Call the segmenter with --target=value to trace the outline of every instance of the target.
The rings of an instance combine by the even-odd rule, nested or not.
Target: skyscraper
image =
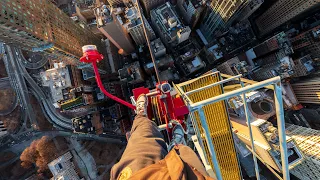
[[[107,39],[104,41],[106,42],[106,46],[108,57],[109,62],[112,74],[113,73],[117,73],[119,69],[123,67],[124,64],[124,60],[122,56],[118,53],[118,48]]]
[[[107,0],[107,1],[109,4],[111,6],[119,4],[124,3],[125,0]]]
[[[165,0],[140,0],[141,3],[143,8],[145,11],[148,17],[150,15],[150,11],[155,8],[165,3]]]
[[[111,8],[106,6],[106,5],[101,6],[101,7],[96,9],[97,22],[99,29],[115,46],[125,54],[129,54],[133,52],[134,52],[135,49],[132,41],[129,35],[124,26],[123,27],[124,22],[121,16],[120,15],[122,11],[123,13],[124,8],[120,7],[111,9]]]
[[[313,57],[311,58],[320,58],[320,25],[311,29],[296,36],[292,38],[291,37],[291,41],[293,48],[294,51],[301,54],[309,54]]]
[[[178,0],[177,4],[176,8],[177,6],[178,13],[180,13],[185,23],[186,23],[192,27],[194,27],[197,23],[200,17],[200,16],[204,9],[204,4],[202,0]]]
[[[0,123],[0,137],[6,135],[7,134],[7,130],[3,122],[1,120]]]
[[[247,0],[212,0],[207,11],[205,16],[201,24],[200,29],[206,40],[210,42],[213,40],[215,33],[216,30],[224,30],[227,26],[231,24],[231,20],[235,18],[234,17],[239,11],[247,2]]]
[[[292,87],[295,94],[297,98],[300,103],[316,104],[320,104],[319,94],[320,90],[319,86],[320,84],[320,79],[319,77],[315,77],[313,78],[309,78],[302,80],[301,80],[296,83],[292,84]]]
[[[244,6],[244,8],[241,12],[237,18],[237,20],[242,21],[246,19],[252,15],[259,7],[263,4],[264,0],[251,0],[245,8]]]
[[[135,41],[136,45],[142,45],[146,43],[146,40],[141,19],[137,11],[136,7],[132,6],[134,7],[127,8],[125,12],[125,18],[127,22],[127,23],[124,24],[124,26],[130,34],[134,41]],[[148,22],[144,16],[144,15],[141,16],[145,19],[144,20],[150,40],[154,40],[156,37],[156,36],[153,30]]]
[[[172,48],[185,41],[189,38],[191,31],[191,30],[189,26],[185,26],[179,19],[172,6],[168,1],[167,3],[166,3],[151,11],[151,20],[154,27],[160,37],[162,41],[167,47],[168,48]]]
[[[320,0],[278,0],[267,10],[260,16],[257,18],[255,22],[259,29],[261,34],[262,35],[266,34],[270,32],[281,25],[293,18],[296,17],[304,12],[306,12],[315,7],[318,7],[320,4]]]
[[[75,9],[76,7],[76,13],[79,18],[83,21],[87,23],[90,23],[91,20],[95,19],[95,17],[94,13],[91,8],[95,7],[94,6],[94,0],[89,0],[91,1],[77,1],[76,4]]]
[[[28,50],[32,49],[36,51],[40,51],[47,52],[51,55],[63,57],[64,60],[71,64],[76,64],[80,62],[78,58],[82,56],[82,46],[89,44],[94,44],[101,48],[101,40],[85,27],[83,28],[75,24],[72,19],[65,14],[57,7],[48,0],[41,1],[37,0],[22,1],[18,0],[12,0],[8,1],[0,1],[0,39],[5,42],[15,45]],[[51,12],[49,13],[43,13],[45,12]]]

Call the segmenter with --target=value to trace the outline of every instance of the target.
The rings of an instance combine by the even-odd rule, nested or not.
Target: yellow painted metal
[[[205,114],[207,123],[209,127],[211,136],[222,175],[224,180],[234,180],[241,179],[241,174],[238,160],[234,144],[229,118],[226,107],[224,101],[220,101],[203,107]],[[220,81],[220,73],[213,73],[213,74],[205,76],[180,84],[174,86],[183,94],[192,90],[200,88],[214,83]],[[187,99],[192,100],[191,104],[202,101],[215,96],[221,95],[223,92],[221,85],[215,86],[190,94]],[[199,113],[197,111],[192,113],[193,120],[198,128],[196,132],[201,139],[203,143],[205,153],[208,160],[213,169],[213,164],[210,155],[209,149],[205,138],[204,137],[204,131],[200,119]]]

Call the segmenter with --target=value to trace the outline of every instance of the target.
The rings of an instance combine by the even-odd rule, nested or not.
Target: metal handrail
[[[246,92],[247,92],[263,88],[266,86],[272,85],[278,83],[280,83],[281,79],[280,77],[273,77],[275,78],[271,78],[271,79],[256,83],[257,84],[250,85],[243,88],[238,89],[234,91],[229,92],[221,95],[204,100],[196,103],[192,103],[189,107],[193,110],[197,110],[199,106],[203,106],[227,99],[233,97],[237,95],[240,95]]]
[[[288,156],[286,138],[285,129],[285,125],[283,109],[283,104],[281,84],[281,77],[276,77],[244,87],[243,79],[239,77],[239,81],[241,88],[233,91],[210,98],[199,102],[194,103],[190,101],[188,105],[189,109],[191,113],[198,112],[200,116],[200,119],[204,133],[208,146],[213,163],[217,179],[222,180],[221,170],[218,163],[217,158],[212,140],[210,137],[210,132],[209,127],[207,123],[206,118],[203,107],[207,105],[215,103],[226,100],[235,96],[242,96],[243,101],[246,102],[245,94],[248,92],[263,88],[270,88],[274,89],[274,95],[279,136],[281,159],[282,171],[284,180],[289,180],[290,178],[289,171]],[[251,142],[255,168],[257,179],[260,179],[259,171],[257,161],[257,155],[255,152],[255,148],[250,118],[249,116],[247,103],[244,103],[246,119],[248,124],[250,136],[250,142]],[[188,95],[191,95],[192,93],[200,91],[212,86],[214,85],[209,85],[189,92],[189,93],[181,91],[181,93],[184,99],[188,99]],[[224,83],[212,83],[216,85],[225,83],[229,82],[227,79],[222,81]],[[187,83],[183,83],[184,86]],[[234,79],[232,76],[232,80]]]

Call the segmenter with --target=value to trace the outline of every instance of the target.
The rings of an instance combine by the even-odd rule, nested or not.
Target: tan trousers
[[[126,148],[122,156],[120,161],[112,168],[111,173],[111,179],[118,179],[121,172],[123,177],[127,176],[131,177],[137,172],[142,169],[154,164],[158,163],[167,156],[168,152],[166,143],[163,139],[162,135],[158,130],[156,124],[147,118],[141,116],[137,116],[134,121],[131,131],[131,136],[129,140]],[[183,162],[185,162],[181,164],[187,164],[191,167],[199,172],[204,176],[208,176],[201,162],[197,156],[189,147],[180,145],[171,151],[175,151],[180,157]],[[174,166],[175,166],[175,162],[169,162]],[[125,178],[119,178],[122,179],[127,179]]]

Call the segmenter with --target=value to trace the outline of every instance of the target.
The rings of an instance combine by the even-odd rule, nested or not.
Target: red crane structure
[[[106,91],[101,80],[100,74],[98,69],[97,64],[99,62],[104,58],[102,54],[99,53],[96,46],[94,45],[86,45],[88,46],[83,46],[83,55],[80,59],[81,62],[86,63],[92,63],[96,79],[98,86],[105,95],[111,99],[124,105],[134,110],[137,108],[133,105],[113,95]]]

